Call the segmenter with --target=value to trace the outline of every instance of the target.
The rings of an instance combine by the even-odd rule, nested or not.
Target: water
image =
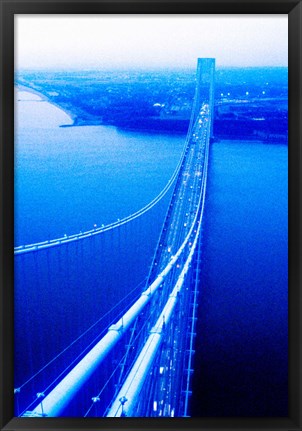
[[[111,127],[58,127],[71,121],[66,114],[42,100],[35,100],[26,93],[26,99],[18,102],[17,132],[15,162],[15,241],[16,245],[46,240],[90,229],[125,217],[149,203],[164,187],[171,176],[179,160],[185,137],[143,133],[123,132]],[[122,299],[127,296],[127,306],[142,292],[152,259],[161,227],[158,221],[163,219],[168,203],[160,203],[152,210],[136,221],[110,232],[82,241],[33,253],[15,256],[15,336],[16,354],[15,383],[18,387],[102,317],[106,316],[50,368],[21,391],[20,404],[21,412],[32,398],[32,394],[43,391],[52,380],[96,337],[100,338],[103,329],[117,320],[119,314],[126,306]],[[19,361],[25,352],[30,352],[25,360]],[[107,314],[118,303],[118,308]],[[42,116],[37,115],[38,111],[44,112]]]
[[[209,177],[203,234],[203,264],[193,386],[192,411],[193,416],[287,416],[287,146],[225,141],[213,144],[211,148]],[[111,127],[90,127],[62,128],[57,125],[70,123],[68,115],[35,96],[24,93],[18,96],[24,101],[18,103],[19,123],[16,147],[16,232],[15,245],[50,239],[92,228],[96,224],[108,223],[136,211],[156,196],[171,176],[179,158],[184,141],[184,137],[119,131]],[[118,293],[106,284],[106,291],[94,287],[100,282],[96,262],[107,258],[94,255],[99,243],[83,242],[77,250],[80,257],[68,275],[60,262],[65,259],[70,263],[74,247],[58,248],[52,255],[44,253],[39,263],[33,257],[28,264],[28,281],[16,268],[16,325],[18,354],[23,351],[31,352],[33,357],[28,365],[22,364],[29,376],[37,367],[35,360],[43,364],[72,339],[106,310],[100,306],[105,302],[112,307],[120,293],[122,297],[128,290],[122,285]],[[33,286],[29,281],[43,262],[52,268],[53,280],[45,273],[39,283]],[[46,343],[53,351],[38,351],[37,346],[44,343],[46,328],[51,328]],[[115,273],[129,272],[125,255]],[[108,249],[114,249],[120,238],[112,237],[106,240]],[[128,239],[134,240],[142,234],[136,228],[128,233]],[[151,234],[146,234],[146,241],[150,246],[148,253],[152,254]],[[16,365],[19,385],[23,381],[21,369]],[[147,252],[136,244],[137,254],[141,257]],[[147,262],[134,261],[130,266],[143,267]],[[78,310],[76,324],[73,319],[74,309]],[[51,301],[55,293],[58,300]],[[158,224],[156,217],[151,225]]]
[[[17,130],[15,161],[15,210],[17,221],[15,232],[15,245],[23,245],[55,238],[91,229],[96,225],[107,224],[135,212],[151,201],[162,190],[172,174],[178,162],[184,143],[184,137],[159,134],[139,133],[120,131],[113,127],[95,126],[71,127],[59,127],[59,125],[72,123],[70,119],[64,112],[44,101],[33,101],[36,95],[30,96],[25,91],[17,97],[23,100],[18,103]]]
[[[211,149],[203,243],[203,273],[200,294],[198,333],[196,341],[195,372],[193,392],[193,414],[199,413],[204,416],[287,416],[287,259],[287,145],[265,145],[253,142],[238,143],[225,141],[212,145]]]

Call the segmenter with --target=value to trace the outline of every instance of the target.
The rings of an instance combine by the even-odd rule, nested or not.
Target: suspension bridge
[[[181,158],[169,182],[160,194],[146,206],[132,215],[109,225],[72,235],[15,248],[16,270],[15,275],[16,285],[35,284],[35,297],[29,295],[27,301],[37,306],[37,323],[45,316],[52,331],[42,339],[27,336],[31,329],[25,327],[19,352],[16,342],[16,361],[23,361],[15,380],[15,410],[17,416],[30,417],[82,416],[133,417],[185,417],[190,415],[189,403],[191,392],[200,274],[202,220],[205,202],[209,154],[213,123],[215,59],[198,59],[195,94],[189,129]],[[51,319],[49,304],[40,305],[46,288],[53,296],[65,287],[69,289],[68,303],[62,304],[61,327],[56,327],[56,321]],[[135,252],[135,265],[128,263],[129,247],[114,263],[110,262],[109,250],[122,248],[122,241],[134,241],[134,233],[145,240],[141,249],[137,244],[129,244]],[[105,304],[101,317],[83,332],[75,332],[73,325],[75,314],[81,327],[81,315],[93,313],[101,304]],[[74,310],[74,290],[84,296],[79,312]],[[119,291],[113,299],[106,296],[106,291],[114,282]],[[140,273],[146,269],[145,261],[151,250],[153,257],[142,282]],[[84,291],[85,284],[97,289],[95,300]],[[158,208],[161,204],[165,215],[162,227],[158,220]],[[40,351],[36,346],[43,343],[56,353]],[[34,364],[24,358],[25,349],[36,359]],[[144,217],[148,220],[142,227],[140,223]],[[82,270],[85,263],[90,269]]]

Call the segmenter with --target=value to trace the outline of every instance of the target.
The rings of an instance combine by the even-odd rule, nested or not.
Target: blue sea
[[[196,337],[195,373],[193,388],[193,413],[200,412],[204,416],[287,416],[287,371],[288,265],[288,229],[287,212],[288,208],[287,145],[270,145],[253,142],[224,141],[212,145],[208,180],[207,203],[203,229],[202,266],[202,280],[200,290],[198,333]]]
[[[203,230],[202,265],[191,412],[193,416],[287,416],[287,154],[287,146],[275,143],[236,141],[222,141],[211,144],[209,173]],[[186,136],[121,131],[113,127],[98,126],[60,127],[72,123],[67,114],[36,95],[20,90],[17,105],[15,156],[15,246],[22,245],[77,233],[121,219],[146,205],[163,189],[178,163]],[[135,287],[139,292],[150,265],[165,212],[164,206],[138,224],[124,230],[77,244],[61,247],[29,256],[16,258],[15,273],[15,330],[16,352],[15,377],[16,387],[20,386],[33,374],[109,310]],[[38,388],[32,384],[31,390],[37,392],[47,386],[47,375],[41,377]],[[114,257],[113,250],[124,248],[123,255]],[[102,273],[99,267],[101,261],[106,268]],[[61,367],[57,364],[51,379]],[[78,255],[77,262],[72,259],[75,251]],[[37,272],[41,278],[35,280]]]
[[[108,224],[129,215],[143,207],[158,195],[170,178],[178,162],[184,143],[184,137],[156,134],[123,132],[113,127],[95,126],[69,127],[59,127],[73,123],[66,113],[35,95],[24,91],[19,92],[18,115],[16,119],[17,129],[15,160],[15,211],[17,220],[15,234],[15,245],[22,245],[77,233],[91,229],[96,225]]]

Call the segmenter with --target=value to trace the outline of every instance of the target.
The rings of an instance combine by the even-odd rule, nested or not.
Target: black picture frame
[[[301,270],[302,264],[300,219],[302,215],[301,206],[301,168],[301,128],[302,120],[301,79],[301,27],[302,9],[301,0],[238,0],[226,1],[222,0],[166,1],[137,1],[65,0],[58,2],[51,0],[14,1],[8,0],[0,0],[1,27],[1,72],[0,76],[1,108],[1,162],[0,261],[1,287],[1,329],[0,420],[1,430],[9,431],[16,430],[97,430],[162,430],[166,429],[177,430],[259,430],[286,430],[297,431],[302,429],[301,404],[301,378],[302,374],[301,351]],[[14,130],[13,126],[14,110],[14,14],[68,14],[91,13],[152,13],[195,14],[199,13],[242,14],[266,13],[273,14],[288,14],[289,34],[289,268],[289,418],[176,418],[170,419],[124,418],[120,419],[94,418],[16,418],[13,414],[13,243],[13,221],[14,211],[13,200],[14,178]]]

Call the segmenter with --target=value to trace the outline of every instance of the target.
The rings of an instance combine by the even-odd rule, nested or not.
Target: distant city
[[[139,71],[76,71],[66,72],[42,71],[21,71],[16,76],[16,84],[29,88],[43,94],[48,100],[65,110],[73,118],[73,126],[88,125],[111,125],[123,129],[143,131],[155,131],[186,134],[188,128],[194,95],[195,83],[195,70],[145,72]],[[287,125],[288,119],[287,68],[270,68],[218,69],[216,73],[215,94],[214,139],[237,139],[260,140],[267,142],[287,143]]]

